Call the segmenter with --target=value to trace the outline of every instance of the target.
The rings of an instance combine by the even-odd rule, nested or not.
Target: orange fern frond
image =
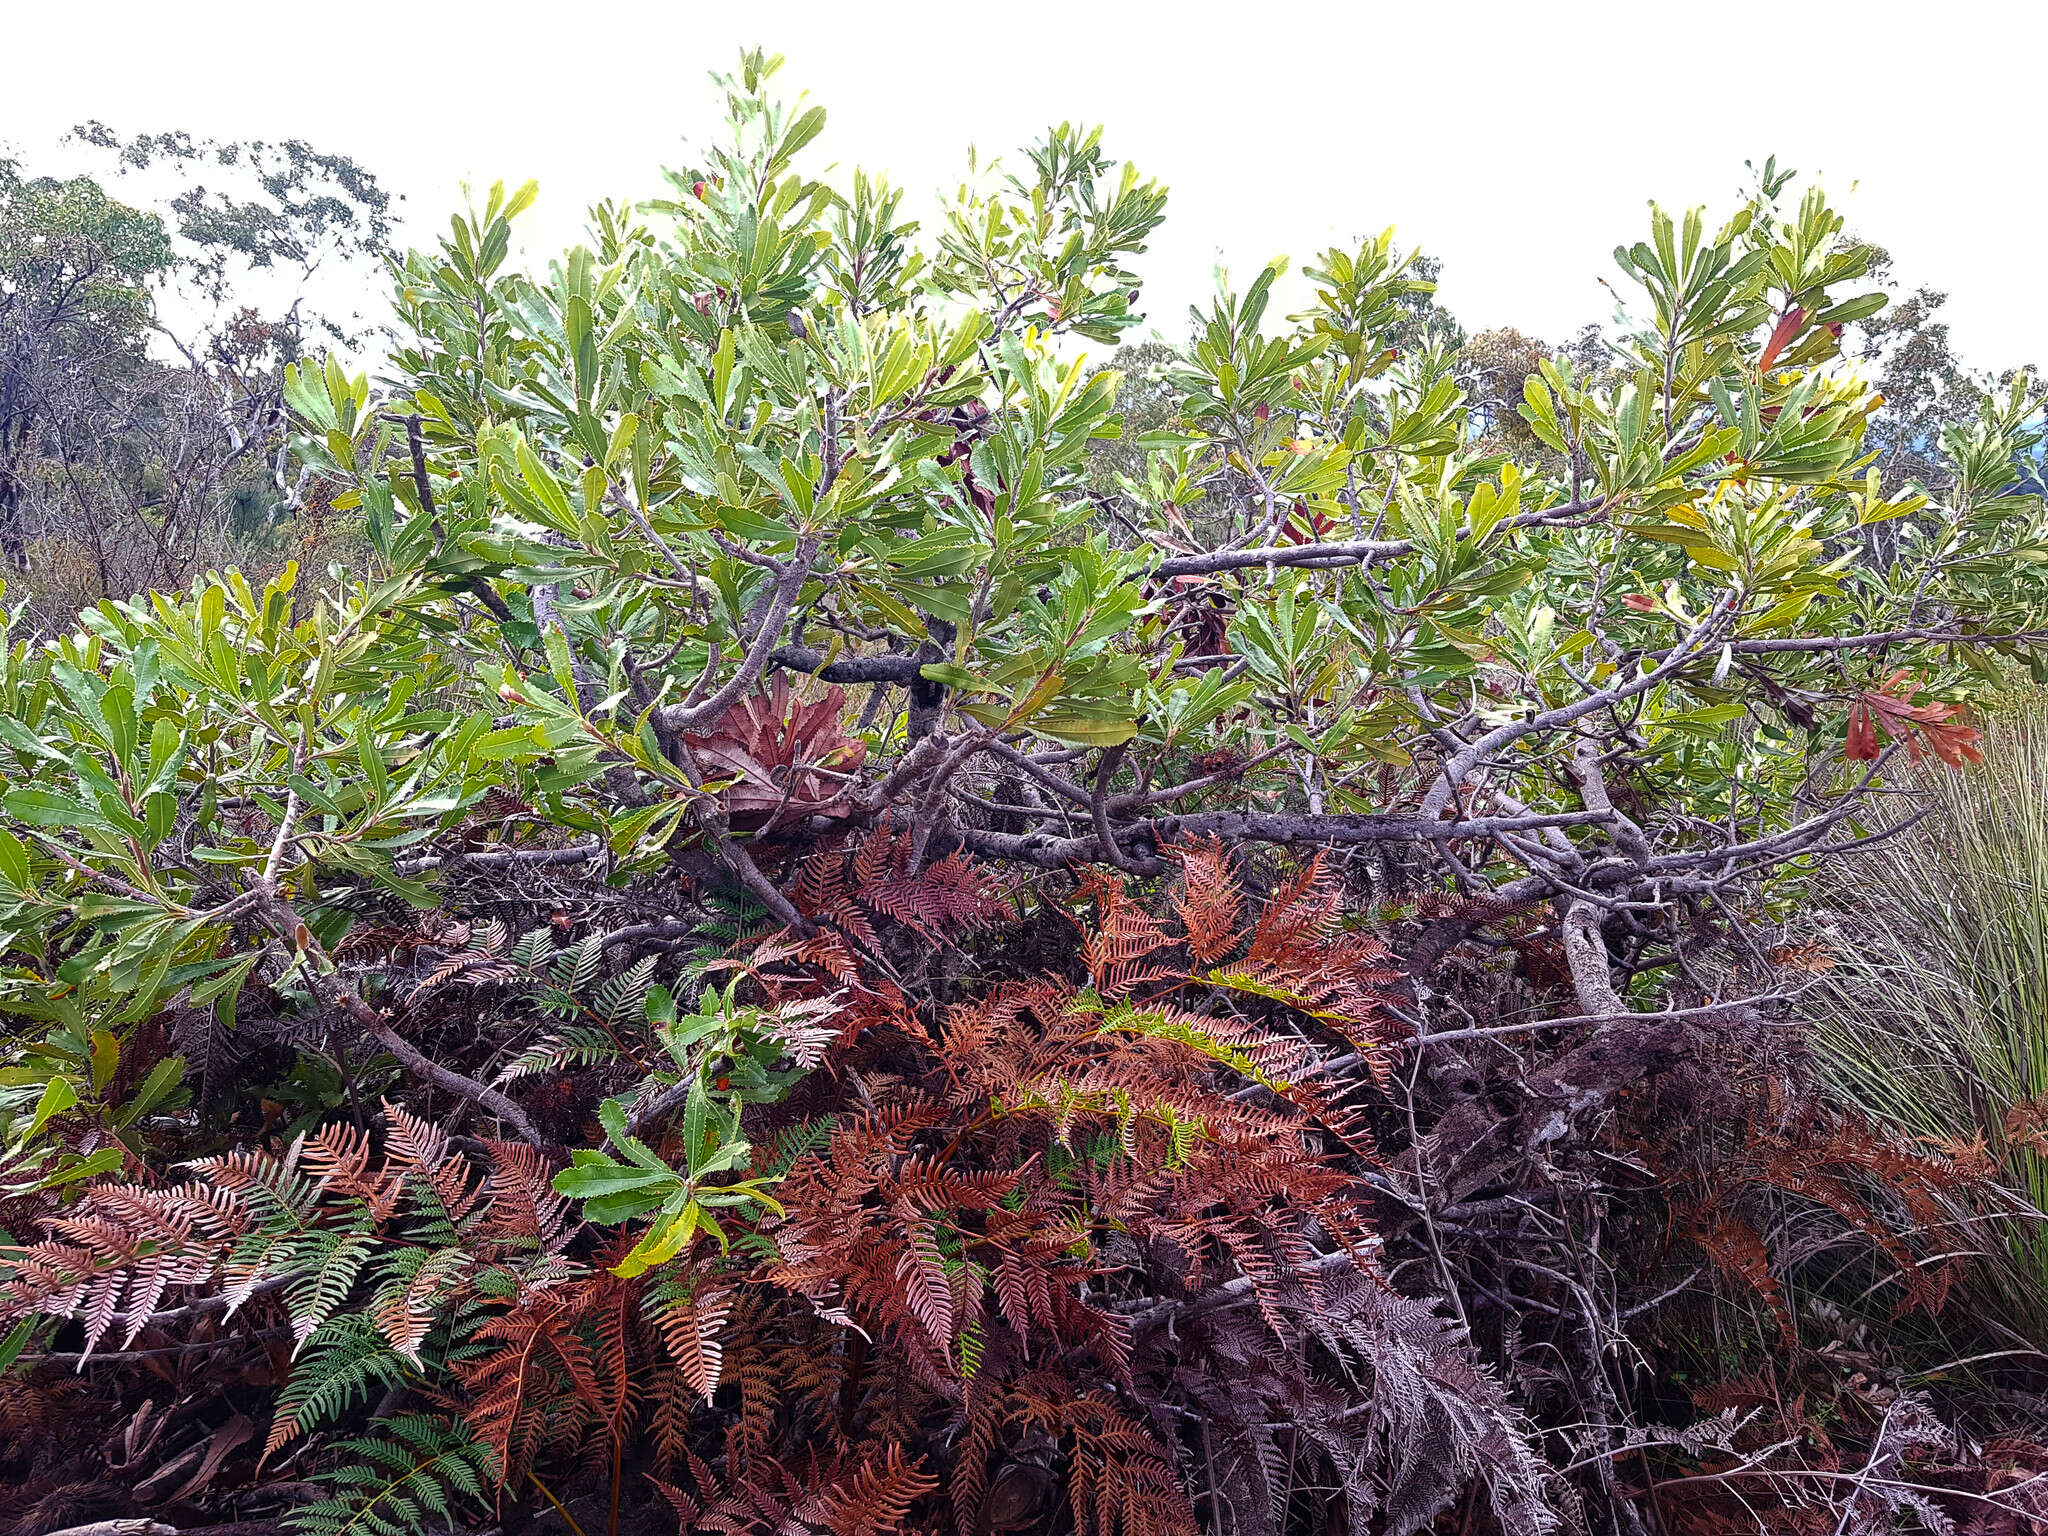
[[[398,1184],[386,1178],[383,1171],[370,1172],[371,1140],[366,1132],[348,1123],[338,1122],[319,1129],[305,1143],[300,1157],[322,1193],[334,1192],[363,1200],[377,1221],[386,1219],[395,1207],[400,1191]]]
[[[1095,903],[1096,912],[1093,924],[1083,923],[1082,959],[1095,988],[1105,999],[1120,1000],[1141,984],[1173,976],[1171,967],[1143,965],[1149,957],[1173,943],[1161,923],[1126,891],[1121,881],[1099,871],[1084,871],[1078,895]]]
[[[472,1181],[468,1164],[451,1156],[446,1132],[385,1100],[383,1106],[387,1122],[387,1165],[395,1184],[410,1175],[421,1180],[437,1199],[451,1224],[459,1224],[474,1210],[483,1186]]]
[[[1693,1238],[1720,1270],[1748,1287],[1763,1302],[1777,1322],[1782,1345],[1789,1350],[1797,1348],[1797,1329],[1762,1239],[1747,1222],[1725,1209],[1694,1211],[1691,1229]]]
[[[1193,841],[1169,852],[1182,863],[1183,889],[1174,898],[1174,906],[1184,926],[1186,943],[1196,963],[1211,965],[1233,951],[1241,941],[1244,893],[1221,838],[1212,837]]]
[[[801,1477],[781,1464],[761,1457],[745,1475],[724,1486],[701,1460],[690,1458],[698,1493],[694,1496],[664,1484],[660,1489],[678,1515],[682,1531],[703,1530],[726,1536],[893,1536],[908,1525],[913,1504],[938,1486],[936,1479],[923,1470],[921,1459],[906,1456],[901,1445],[890,1444],[877,1455],[850,1464],[814,1459],[807,1475]]]
[[[49,1238],[13,1252],[11,1270],[0,1290],[0,1320],[9,1322],[37,1314],[78,1317],[86,1327],[82,1353],[89,1357],[117,1319],[125,1319],[130,1342],[173,1290],[210,1288],[226,1270],[236,1240],[254,1224],[235,1191],[195,1182],[165,1190],[115,1183],[90,1186],[69,1213],[48,1221]]]
[[[729,1289],[699,1285],[688,1294],[662,1303],[653,1315],[654,1323],[682,1375],[694,1393],[708,1403],[718,1387],[723,1370],[724,1352],[719,1333],[731,1313],[732,1293]]]
[[[622,1451],[627,1433],[645,1397],[645,1383],[636,1369],[635,1322],[646,1281],[623,1279],[600,1266],[594,1272],[518,1296],[507,1311],[478,1325],[470,1341],[497,1347],[454,1366],[455,1374],[469,1400],[464,1415],[474,1437],[492,1449],[504,1481],[516,1483],[543,1453],[593,1448],[606,1455]],[[610,1253],[597,1256],[602,1267],[617,1261],[634,1239],[629,1236],[613,1241]]]

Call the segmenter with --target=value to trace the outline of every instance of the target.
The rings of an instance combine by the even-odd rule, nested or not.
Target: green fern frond
[[[614,1029],[636,1025],[644,1020],[646,998],[652,983],[654,969],[658,956],[649,955],[599,987],[594,997],[594,1010]]]
[[[543,926],[523,934],[508,954],[508,959],[514,964],[529,972],[539,972],[543,966],[551,962],[558,952],[555,945],[553,929]]]
[[[1287,1086],[1269,1079],[1247,1053],[1201,1030],[1186,1016],[1173,1016],[1161,1010],[1136,1007],[1126,1002],[1119,1002],[1103,1010],[1100,1028],[1102,1034],[1127,1033],[1172,1041],[1187,1047],[1270,1089],[1278,1090]],[[1277,991],[1269,988],[1259,994],[1263,996],[1278,996]],[[1237,984],[1225,978],[1225,984]]]
[[[724,957],[733,943],[759,929],[768,917],[767,909],[749,896],[722,892],[705,893],[704,900],[716,915],[696,926],[694,933],[697,942],[683,966],[683,978],[694,983],[704,980],[711,963]]]
[[[322,1198],[314,1182],[298,1170],[297,1143],[291,1155],[282,1161],[266,1155],[248,1161],[249,1182],[241,1190],[242,1201],[255,1217],[260,1229],[270,1233],[297,1232],[312,1226],[319,1212]]]
[[[360,1232],[326,1229],[307,1232],[291,1245],[289,1268],[297,1276],[284,1294],[296,1340],[295,1353],[303,1348],[344,1303],[367,1261],[379,1246],[375,1238]]]
[[[342,1465],[315,1475],[335,1489],[333,1497],[301,1507],[285,1517],[285,1523],[302,1536],[423,1536],[431,1530],[454,1530],[460,1503],[484,1504],[487,1486],[496,1476],[490,1449],[472,1438],[464,1425],[433,1414],[397,1414],[381,1425],[382,1433],[343,1439],[332,1448],[346,1459]]]
[[[718,916],[700,926],[700,930],[715,938],[728,942],[751,930],[768,916],[767,908],[752,896],[743,892],[728,890],[716,890],[703,893],[705,904]]]
[[[807,1120],[785,1127],[776,1140],[764,1177],[775,1179],[786,1177],[797,1161],[809,1153],[820,1151],[830,1142],[835,1126],[835,1117],[828,1114],[813,1120]]]
[[[573,992],[555,984],[543,981],[536,984],[531,999],[538,1010],[544,1014],[559,1018],[574,1018],[582,1013],[583,1005]]]
[[[493,919],[474,930],[463,954],[471,956],[485,956],[494,955],[502,949],[510,936],[509,930],[502,920]]]
[[[771,1234],[742,1229],[730,1237],[730,1251],[733,1258],[745,1264],[763,1264],[780,1262],[785,1256]]]
[[[572,1024],[552,1032],[526,1049],[496,1076],[494,1087],[526,1077],[572,1067],[607,1066],[619,1058],[619,1049],[612,1037],[599,1028]]]
[[[970,1379],[977,1373],[985,1348],[985,1330],[979,1313],[970,1313],[965,1319],[957,1341],[958,1368],[963,1379]]]
[[[492,1354],[499,1346],[495,1341],[477,1341],[473,1336],[482,1323],[499,1311],[478,1297],[458,1297],[437,1321],[435,1328],[422,1348],[422,1355],[444,1368]],[[508,1287],[507,1294],[515,1293]]]
[[[586,993],[595,982],[603,963],[605,934],[601,931],[590,935],[572,948],[563,952],[557,959],[556,982],[573,995]]]
[[[436,1248],[444,1248],[457,1243],[460,1235],[444,1204],[427,1179],[415,1172],[406,1176],[407,1211],[411,1219],[406,1230],[407,1239]]]
[[[367,1314],[351,1312],[327,1321],[308,1339],[279,1398],[269,1438],[272,1448],[335,1418],[401,1381],[407,1363],[394,1351]]]

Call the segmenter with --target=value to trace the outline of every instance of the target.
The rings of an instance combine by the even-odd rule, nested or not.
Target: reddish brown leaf
[[[782,822],[818,815],[841,819],[850,814],[846,776],[855,773],[866,760],[866,744],[839,729],[845,693],[835,685],[809,704],[793,702],[785,680],[779,674],[768,689],[736,702],[709,731],[684,738],[703,766],[708,780],[729,780],[722,793],[731,826],[738,830],[757,831]]]
[[[1768,370],[1782,352],[1798,334],[1807,317],[1805,309],[1795,305],[1778,322],[1758,359],[1758,370]]]

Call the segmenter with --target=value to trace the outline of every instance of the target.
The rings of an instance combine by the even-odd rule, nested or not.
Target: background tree
[[[173,263],[171,244],[161,219],[111,201],[91,180],[24,179],[16,162],[0,162],[0,366],[0,553],[17,570],[27,569],[26,501],[41,425],[75,413],[82,398],[109,379],[132,375],[142,364],[151,310],[150,287]]]
[[[1482,440],[1495,450],[1521,458],[1539,458],[1546,449],[1522,415],[1527,385],[1532,378],[1540,382],[1541,364],[1555,360],[1555,348],[1510,327],[1476,334],[1460,350],[1459,363],[1476,420],[1482,424]]]
[[[1857,326],[1852,354],[1872,372],[1873,383],[1886,402],[1872,420],[1871,437],[1886,486],[1897,489],[1910,482],[1941,490],[1948,467],[1941,450],[1944,434],[1952,428],[1966,430],[1987,397],[2000,388],[2008,388],[2020,371],[2038,379],[2038,370],[2008,368],[1996,374],[1968,368],[1954,352],[1946,323],[1936,318],[1948,295],[1923,285]],[[1881,254],[1874,262],[1874,271],[1881,281],[1890,264]]]
[[[150,182],[156,209],[125,206],[87,175],[62,183],[6,169],[5,376],[4,464],[0,464],[0,542],[48,620],[59,623],[83,602],[181,583],[200,568],[232,558],[273,567],[289,548],[285,528],[306,508],[297,470],[286,462],[281,370],[301,353],[309,332],[326,345],[351,340],[351,317],[324,314],[308,296],[317,273],[327,291],[348,293],[351,269],[380,266],[388,233],[388,198],[359,166],[298,143],[217,143],[169,133],[120,142],[102,124],[78,129],[78,142],[108,153],[114,176]]]

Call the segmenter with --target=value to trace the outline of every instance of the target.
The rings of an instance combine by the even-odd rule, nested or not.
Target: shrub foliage
[[[1943,490],[1885,490],[1864,441],[1878,399],[1839,343],[1884,303],[1837,211],[1772,167],[1728,218],[1662,211],[1616,256],[1634,318],[1607,351],[1541,359],[1508,431],[1473,395],[1415,258],[1386,235],[1309,262],[1307,310],[1273,324],[1278,261],[1192,316],[1191,339],[1145,380],[1151,429],[1124,438],[1119,373],[1086,357],[1140,323],[1140,258],[1166,194],[1071,125],[968,183],[927,235],[879,177],[831,187],[798,168],[825,116],[774,94],[772,58],[720,77],[731,133],[658,202],[593,209],[591,237],[536,278],[506,269],[512,224],[536,193],[501,189],[392,269],[399,339],[378,387],[333,359],[289,370],[298,455],[333,506],[362,518],[371,567],[253,586],[233,571],[83,612],[73,630],[0,648],[0,946],[6,953],[4,1396],[23,1536],[103,1513],[279,1519],[315,1536],[529,1523],[739,1532],[1239,1532],[1716,1528],[1744,1507],[1798,1530],[2027,1518],[2033,1449],[1957,1436],[1930,1397],[1826,1352],[1877,1292],[1938,1334],[1958,1255],[1940,1231],[1988,1198],[1967,1155],[1913,1143],[1829,1100],[1776,1020],[1806,952],[1771,937],[1825,861],[1899,820],[1872,808],[1982,758],[1974,697],[2040,660],[2048,528],[2021,478],[2039,438],[2024,378],[1942,439]]]

